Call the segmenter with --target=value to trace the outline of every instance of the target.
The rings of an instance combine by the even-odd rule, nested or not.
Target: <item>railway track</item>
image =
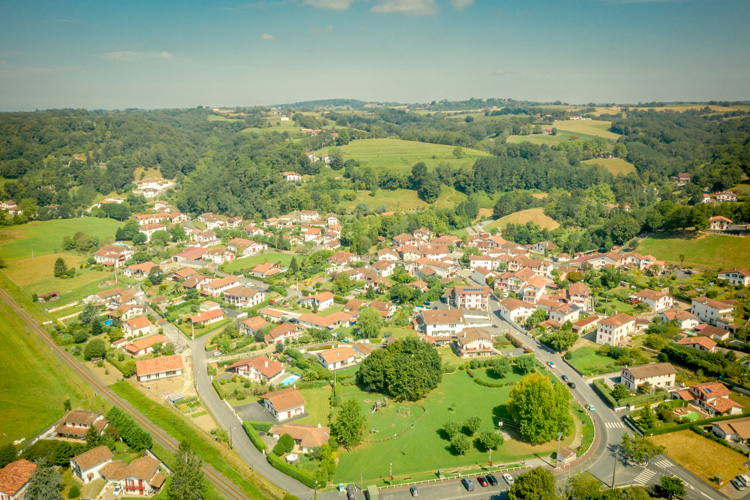
[[[87,383],[111,403],[129,414],[143,427],[150,433],[156,441],[170,451],[177,452],[179,443],[160,428],[153,423],[113,391],[61,347],[54,342],[36,320],[19,305],[15,301],[5,290],[0,289],[0,298],[8,304],[37,336]],[[248,500],[247,496],[242,492],[230,481],[208,464],[204,464],[203,469],[205,476],[217,489],[222,495],[231,500]]]

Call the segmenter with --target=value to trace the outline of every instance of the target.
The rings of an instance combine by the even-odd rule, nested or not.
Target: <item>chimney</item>
[[[265,360],[264,363],[264,364],[267,369],[268,365],[268,360]]]

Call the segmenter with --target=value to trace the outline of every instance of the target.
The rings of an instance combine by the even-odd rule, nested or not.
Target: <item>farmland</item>
[[[619,135],[609,131],[612,123],[608,121],[592,120],[565,120],[563,121],[555,121],[553,126],[559,130],[565,131],[581,135],[581,134],[601,137],[612,140],[616,140],[620,137]]]
[[[620,158],[606,158],[604,159],[592,159],[583,161],[582,163],[590,165],[599,165],[605,167],[612,175],[627,175],[636,172],[635,167],[629,162]]]
[[[431,205],[420,199],[415,191],[406,189],[386,190],[378,190],[373,197],[369,191],[359,191],[355,192],[356,198],[351,202],[343,202],[342,206],[352,209],[361,203],[366,205],[373,210],[384,207],[388,211],[414,211],[428,208],[430,206],[434,206],[440,208],[448,208],[460,203],[466,199],[465,195],[455,190],[455,188],[442,186],[441,194],[435,203]]]
[[[551,218],[545,214],[543,208],[534,208],[513,213],[503,217],[485,227],[488,229],[505,227],[509,224],[525,224],[530,221],[540,226],[540,227],[552,230],[558,228],[559,224]]]
[[[685,255],[685,265],[694,265],[715,268],[750,267],[750,237],[740,237],[723,235],[692,233],[666,233],[647,237],[639,245],[638,252],[644,254],[650,254],[658,259],[662,259],[672,263],[680,264],[680,255]]]

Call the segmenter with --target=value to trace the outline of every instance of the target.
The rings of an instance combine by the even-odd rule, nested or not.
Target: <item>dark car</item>
[[[498,481],[495,476],[490,474],[491,475],[487,475],[486,478],[490,485],[494,486],[498,485]]]
[[[346,490],[347,496],[347,500],[356,500],[356,490],[354,485],[350,484],[348,484]]]
[[[563,381],[568,382],[569,380],[567,376],[566,375],[562,375],[561,378]]]
[[[471,479],[469,478],[463,478],[461,481],[462,485],[464,486],[466,490],[470,492],[474,491],[474,485]]]
[[[572,389],[575,389],[576,387],[575,383],[573,382],[568,382],[568,386]]]
[[[477,480],[482,487],[487,487],[489,484],[487,480],[483,476],[479,476],[478,475]]]
[[[412,497],[416,497],[420,495],[419,494],[417,486],[413,486],[409,488],[409,492],[410,491]]]

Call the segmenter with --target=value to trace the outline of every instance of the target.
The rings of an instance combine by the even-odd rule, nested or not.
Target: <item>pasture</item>
[[[573,135],[578,136],[578,139],[585,140],[595,139],[596,135],[593,135],[576,132],[561,130],[560,129],[556,135],[545,135],[541,134],[523,135],[512,135],[507,138],[506,143],[518,143],[529,142],[533,144],[544,145],[542,144],[554,145],[571,140]]]
[[[559,223],[558,223],[544,213],[544,209],[540,207],[520,211],[503,217],[486,226],[486,229],[502,228],[510,224],[525,224],[528,222],[532,222],[543,228],[553,230],[559,227]]]
[[[489,156],[486,152],[468,148],[463,148],[463,158],[456,158],[453,154],[455,147],[443,145],[396,139],[364,139],[352,141],[347,145],[340,148],[345,160],[352,159],[359,161],[363,167],[371,166],[380,169],[386,169],[396,172],[409,173],[413,165],[419,162],[424,162],[428,168],[433,168],[442,163],[446,163],[454,168],[463,167],[470,168],[476,159],[483,156]],[[326,153],[329,148],[325,148],[318,153]]]
[[[564,120],[562,121],[555,121],[553,126],[559,130],[566,131],[580,135],[582,134],[586,135],[602,137],[611,140],[616,140],[620,137],[619,135],[609,131],[612,122],[597,120]]]
[[[405,189],[387,190],[379,189],[373,197],[370,191],[355,191],[356,199],[350,202],[342,202],[342,206],[350,210],[355,208],[358,204],[362,203],[368,206],[373,211],[385,206],[386,211],[415,211],[427,208],[432,205],[438,208],[450,208],[466,200],[466,196],[452,188],[443,185],[440,195],[435,203],[429,204],[420,199],[416,191]]]
[[[692,232],[684,233],[668,233],[652,235],[644,239],[638,247],[637,251],[645,255],[649,254],[659,259],[678,264],[680,263],[680,255],[685,255],[685,265],[694,265],[711,268],[750,268],[750,236],[742,237]]]
[[[604,167],[612,174],[616,176],[619,175],[627,175],[636,172],[636,170],[633,164],[621,158],[607,158],[603,159],[591,159],[581,162],[588,165],[598,165]]]

